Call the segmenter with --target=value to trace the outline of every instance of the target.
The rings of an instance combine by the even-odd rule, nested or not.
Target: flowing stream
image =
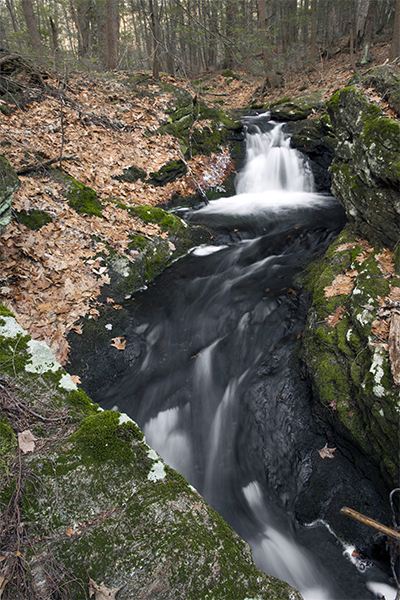
[[[157,450],[170,465],[182,473],[251,546],[256,564],[263,570],[290,583],[300,591],[306,600],[365,600],[386,593],[386,600],[393,600],[395,592],[387,576],[375,566],[359,570],[346,555],[345,549],[321,522],[301,526],[295,516],[295,506],[310,477],[317,452],[328,441],[312,420],[309,386],[301,376],[292,352],[304,326],[308,305],[302,294],[296,291],[296,277],[315,253],[323,251],[342,227],[345,217],[334,197],[313,192],[313,175],[305,160],[291,146],[280,125],[269,122],[266,115],[246,118],[246,163],[236,182],[237,195],[213,201],[199,210],[189,210],[181,214],[192,223],[203,224],[220,232],[216,245],[196,248],[158,278],[156,283],[127,303],[131,312],[131,329],[126,335],[128,343],[138,348],[124,376],[108,390],[101,390],[95,398],[105,408],[116,407],[136,420],[145,432],[147,442]]]

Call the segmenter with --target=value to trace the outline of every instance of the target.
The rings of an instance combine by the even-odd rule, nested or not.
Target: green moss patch
[[[184,176],[187,172],[187,168],[185,163],[181,160],[171,160],[160,168],[157,172],[150,172],[147,182],[155,186],[163,186],[169,183],[174,181],[179,178]]]
[[[16,213],[18,221],[30,229],[37,230],[49,223],[53,221],[50,215],[44,211],[35,209],[27,211],[23,210]]]

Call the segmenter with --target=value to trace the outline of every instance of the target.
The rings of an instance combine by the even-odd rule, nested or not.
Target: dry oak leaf
[[[329,298],[340,295],[347,295],[352,291],[354,286],[354,282],[353,277],[347,275],[339,274],[335,278],[331,286],[324,287],[324,297]]]
[[[117,587],[119,588],[110,589],[105,586],[103,582],[99,585],[93,580],[89,576],[89,599],[93,596],[95,597],[95,600],[115,600],[117,592],[124,586]]]
[[[326,443],[324,447],[318,451],[322,459],[327,458],[334,458],[333,452],[337,449],[335,448],[328,448],[328,444]]]
[[[326,324],[331,327],[334,327],[339,321],[342,317],[346,311],[346,307],[344,305],[340,305],[342,306],[337,307],[335,311],[325,319]]]
[[[73,383],[77,385],[77,384],[81,384],[81,380],[79,376],[75,375],[71,375],[70,377]]]
[[[374,320],[371,326],[371,332],[375,335],[382,339],[387,339],[389,335],[389,331],[390,323],[391,322],[387,321],[377,319],[375,320]]]
[[[115,347],[119,350],[125,350],[126,344],[126,340],[125,340],[121,337],[115,337],[117,338],[112,338],[112,341],[111,346]]]
[[[18,434],[18,441],[19,449],[24,453],[33,452],[35,447],[35,442],[37,438],[34,436],[30,430],[26,430]]]
[[[395,277],[395,266],[392,252],[385,248],[380,254],[376,254],[375,258],[378,264],[378,266],[385,278],[391,277]]]

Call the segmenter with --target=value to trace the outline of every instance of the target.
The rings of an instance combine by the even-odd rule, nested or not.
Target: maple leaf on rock
[[[328,448],[328,443],[326,443],[324,447],[318,451],[322,459],[327,458],[334,458],[334,456],[333,454],[336,449],[337,448]]]
[[[115,337],[117,338],[113,338],[112,341],[111,345],[119,350],[125,350],[126,344],[126,340],[125,340],[121,337]]]

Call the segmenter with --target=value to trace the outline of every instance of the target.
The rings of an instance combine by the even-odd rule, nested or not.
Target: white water
[[[281,124],[265,132],[252,122],[247,138],[247,158],[245,167],[237,179],[237,195],[213,201],[195,213],[201,219],[205,216],[235,217],[239,220],[250,216],[256,220],[260,217],[287,219],[299,209],[316,208],[330,202],[329,196],[315,193],[311,170],[300,154],[290,148],[289,139],[283,134]],[[238,390],[247,374],[246,356],[241,353],[241,334],[246,328],[246,319],[255,318],[255,310],[252,316],[247,312],[235,329],[235,346],[239,359],[237,376],[231,378],[223,388],[215,384],[219,374],[215,356],[218,345],[223,341],[216,330],[214,340],[196,356],[193,379],[193,395],[207,426],[206,442],[202,450],[205,462],[204,487],[201,491],[212,506],[214,494],[221,494],[222,475],[227,468],[237,419]],[[288,582],[301,592],[305,600],[340,600],[329,588],[320,565],[296,540],[289,527],[284,532],[282,521],[275,520],[273,506],[269,505],[260,483],[255,480],[236,492],[243,495],[254,520],[258,523],[258,534],[248,541],[252,549],[255,562],[263,571]],[[186,404],[161,411],[143,426],[148,443],[155,448],[172,467],[179,471],[190,481],[195,482],[196,437],[191,438],[187,424],[190,419],[189,397]],[[242,278],[244,286],[252,270],[266,269],[271,257],[253,263],[235,275]],[[146,339],[149,352],[141,370],[147,369],[152,349],[156,347],[159,332],[156,327]],[[193,255],[201,257],[225,250],[227,246],[207,247],[193,250]],[[368,589],[378,596],[382,589],[372,581]],[[239,279],[231,281],[224,279],[224,287],[239,283]],[[240,246],[258,244],[256,240],[242,242]],[[388,586],[386,600],[392,600]],[[254,365],[260,357],[254,357]],[[247,346],[243,343],[244,353]]]

